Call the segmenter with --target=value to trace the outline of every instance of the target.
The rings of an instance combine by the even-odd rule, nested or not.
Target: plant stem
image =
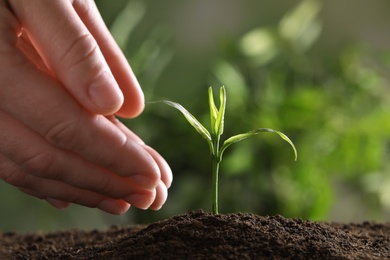
[[[213,147],[214,149],[212,155],[212,186],[213,184],[212,191],[212,197],[213,195],[212,204],[212,213],[215,214],[219,214],[218,209],[218,184],[219,166],[221,161],[221,157],[219,153],[219,136],[215,136],[213,144],[214,143]]]
[[[218,214],[218,177],[220,160],[219,159],[217,156],[213,156],[212,161],[212,185],[213,183],[212,192],[213,196],[212,205],[212,213],[214,214]]]

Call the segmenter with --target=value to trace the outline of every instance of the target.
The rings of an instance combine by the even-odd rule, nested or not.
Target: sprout
[[[213,91],[211,87],[208,90],[209,103],[210,111],[211,133],[189,112],[180,104],[166,100],[158,101],[166,104],[179,110],[200,135],[206,140],[209,145],[212,163],[212,182],[213,186],[212,213],[214,214],[218,214],[218,180],[219,168],[224,151],[231,145],[262,132],[269,132],[278,134],[281,138],[290,144],[294,152],[295,160],[297,160],[297,151],[292,141],[283,133],[269,128],[260,128],[241,134],[236,135],[229,138],[223,142],[222,146],[220,146],[220,139],[224,129],[224,119],[226,104],[226,91],[224,85],[220,89],[219,99],[220,97],[219,109],[215,104],[213,95]]]

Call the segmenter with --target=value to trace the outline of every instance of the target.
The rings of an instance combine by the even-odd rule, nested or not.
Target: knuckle
[[[113,188],[110,182],[111,181],[103,180],[105,181],[100,181],[93,190],[95,190],[93,191],[99,194],[106,195],[112,194]]]
[[[8,183],[15,186],[25,186],[26,181],[25,180],[26,175],[22,172],[12,163],[5,159],[0,156],[0,178],[7,183]]]
[[[7,183],[19,188],[20,189],[29,189],[29,187],[34,187],[34,176],[44,176],[48,175],[47,172],[50,172],[54,163],[54,159],[53,156],[45,152],[46,153],[36,154],[32,156],[27,156],[22,160],[18,160],[18,162],[14,162],[9,160],[5,157],[0,154],[0,178]]]
[[[114,191],[114,193],[117,191],[118,187],[114,187],[116,186],[112,185],[112,181],[108,178],[104,178],[96,177],[93,182],[87,183],[79,187],[85,190],[98,194],[104,195],[111,196]]]
[[[37,153],[31,156],[30,156],[23,161],[19,163],[19,166],[25,171],[27,175],[31,173],[32,174],[36,176],[46,176],[49,174],[54,175],[58,170],[59,169],[55,170],[54,164],[55,166],[55,158],[51,153],[47,152],[40,152],[42,153]]]
[[[50,143],[57,147],[65,149],[74,149],[78,147],[82,144],[82,138],[80,138],[80,132],[78,128],[77,124],[70,122],[63,121],[58,123],[53,126],[46,132],[45,137]]]
[[[97,53],[98,49],[98,45],[96,41],[91,34],[85,33],[71,41],[68,48],[64,51],[60,59],[61,63],[62,64],[69,69],[72,69],[92,60]]]

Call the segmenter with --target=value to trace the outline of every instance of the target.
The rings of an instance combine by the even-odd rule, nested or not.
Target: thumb
[[[124,101],[123,94],[111,72],[99,47],[97,42],[88,30],[74,9],[70,1],[29,1],[15,0],[10,2],[11,6],[13,10],[31,41],[48,67],[52,70],[55,75],[80,104],[91,112],[105,115],[113,114],[120,109]]]

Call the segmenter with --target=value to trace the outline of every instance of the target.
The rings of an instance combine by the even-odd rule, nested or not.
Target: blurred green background
[[[223,84],[227,90],[227,106],[224,138],[259,127],[268,127],[282,131],[292,139],[298,149],[299,160],[294,162],[291,148],[276,135],[263,134],[234,145],[225,152],[220,175],[220,213],[239,212],[252,212],[264,215],[280,214],[286,217],[349,222],[367,220],[385,221],[390,219],[390,62],[389,1],[385,0],[266,1],[250,0],[181,1],[121,0],[111,1],[95,0],[107,25],[126,55],[143,88],[147,101],[167,99],[181,103],[208,127],[207,87],[212,86],[217,90]],[[0,230],[36,231],[75,228],[104,228],[111,225],[134,223],[147,223],[200,208],[211,212],[211,169],[207,144],[186,121],[178,111],[156,104],[147,104],[144,113],[136,119],[122,121],[163,155],[171,166],[174,174],[174,181],[166,205],[158,212],[133,209],[121,216],[112,216],[93,209],[73,206],[63,211],[56,210],[44,202],[23,194],[5,183],[0,182]]]

